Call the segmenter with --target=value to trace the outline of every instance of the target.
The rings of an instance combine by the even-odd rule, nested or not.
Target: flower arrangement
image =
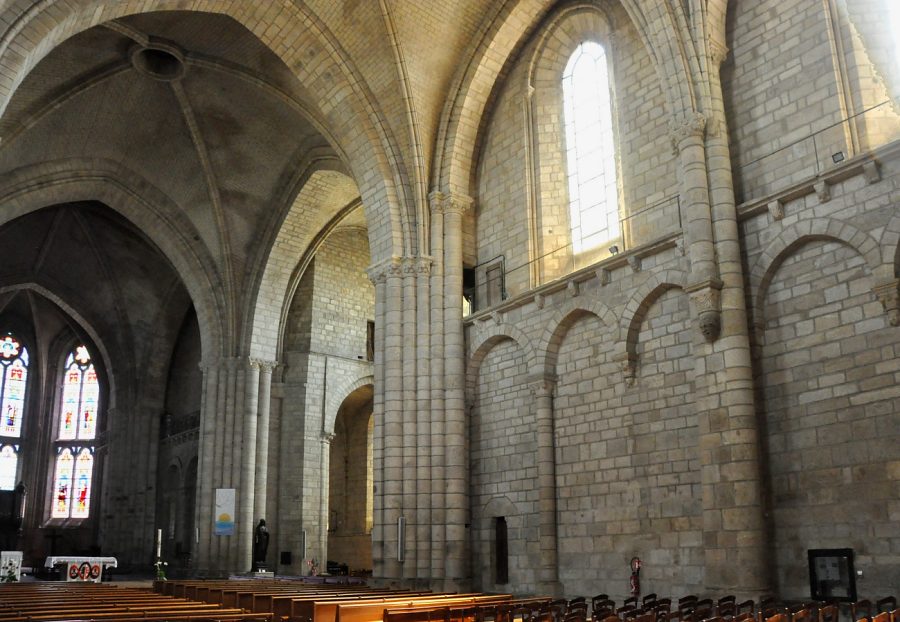
[[[317,576],[319,571],[318,566],[317,558],[307,559],[306,562],[311,576]]]
[[[165,581],[166,579],[165,567],[169,564],[159,559],[154,564],[156,571],[156,576],[157,580]]]
[[[19,562],[15,559],[10,558],[5,561],[0,571],[0,583],[10,583],[19,581],[18,576]]]

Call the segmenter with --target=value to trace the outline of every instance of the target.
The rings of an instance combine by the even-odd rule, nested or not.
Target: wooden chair
[[[833,603],[820,606],[818,610],[818,622],[839,622],[839,609],[837,605]]]
[[[871,601],[867,599],[862,599],[850,604],[851,616],[851,620],[854,621],[864,618],[870,619],[872,617],[873,609]]]
[[[736,612],[736,597],[733,595],[727,595],[720,598],[716,602],[716,615],[720,617],[724,617],[728,616],[733,617]]]
[[[615,612],[615,602],[609,599],[604,593],[593,598],[591,608],[593,621],[597,622]],[[606,598],[600,598],[601,596]]]

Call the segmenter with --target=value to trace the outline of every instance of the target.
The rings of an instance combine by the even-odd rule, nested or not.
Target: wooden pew
[[[470,607],[483,604],[496,603],[501,603],[505,604],[512,601],[512,596],[508,594],[491,595],[466,594],[462,595],[446,595],[434,597],[422,597],[411,599],[395,599],[393,602],[401,606],[397,607],[386,606],[382,603],[364,601],[356,603],[330,603],[321,607],[316,606],[314,616],[309,622],[371,622],[377,620],[382,620],[385,609],[396,608],[410,609],[419,607],[425,609],[437,607]],[[331,605],[334,605],[334,617],[331,616]]]

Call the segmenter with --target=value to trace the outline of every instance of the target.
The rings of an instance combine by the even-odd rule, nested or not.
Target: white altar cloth
[[[102,572],[105,567],[117,567],[117,559],[113,557],[58,556],[51,556],[46,558],[45,563],[45,567],[52,568],[61,564],[66,564],[65,572],[67,581],[88,581],[98,583],[102,581]]]

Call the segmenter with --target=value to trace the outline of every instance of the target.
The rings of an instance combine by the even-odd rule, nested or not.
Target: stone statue
[[[253,564],[252,571],[264,571],[266,568],[266,558],[269,539],[269,533],[264,519],[260,519],[258,524],[255,529],[253,544]]]

